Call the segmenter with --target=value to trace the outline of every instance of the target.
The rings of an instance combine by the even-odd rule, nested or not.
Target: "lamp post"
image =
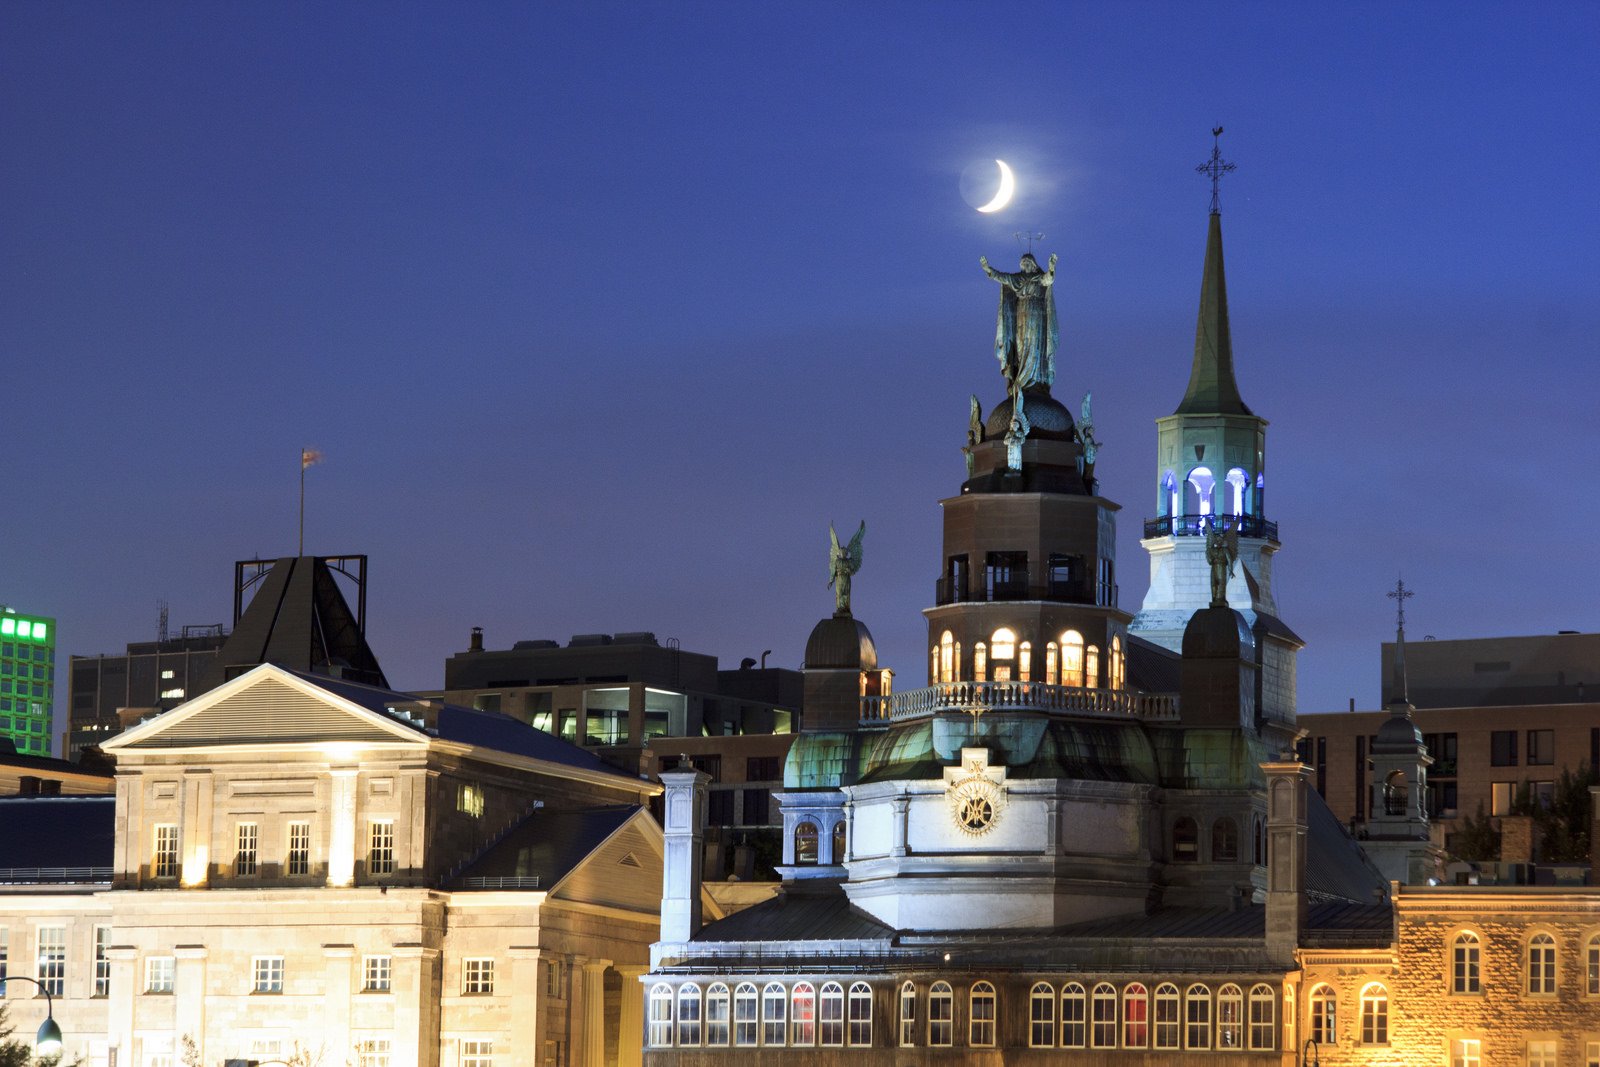
[[[47,1017],[38,1030],[36,1036],[35,1051],[38,1055],[47,1056],[55,1055],[61,1052],[63,1044],[62,1031],[53,1018],[53,999],[47,986],[38,980],[21,975],[10,975],[0,981],[0,988],[9,982],[24,981],[35,985],[45,997],[47,1004]]]
[[[1300,1061],[1302,1067],[1320,1067],[1320,1043],[1314,1038],[1308,1038],[1302,1047]],[[1308,1048],[1310,1052],[1310,1059],[1306,1058]]]

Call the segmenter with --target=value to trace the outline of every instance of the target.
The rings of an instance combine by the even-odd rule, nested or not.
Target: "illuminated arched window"
[[[973,647],[974,680],[981,682],[986,680],[987,664],[987,653],[985,643],[977,642]]]
[[[1024,641],[1018,645],[1018,661],[1017,677],[1019,681],[1032,681],[1032,647],[1031,642]]]
[[[819,999],[819,1036],[821,1045],[826,1047],[843,1046],[845,1037],[844,1010],[845,994],[843,986],[836,982],[828,982],[821,987]]]
[[[1064,1048],[1083,1048],[1087,1042],[1087,996],[1085,988],[1080,983],[1070,982],[1062,988],[1060,1002],[1060,1045]]]
[[[1088,645],[1085,651],[1085,687],[1096,688],[1102,685],[1100,674],[1100,649],[1094,645]]]
[[[764,986],[762,993],[762,1020],[761,1045],[780,1048],[786,1044],[787,1030],[787,1010],[788,994],[784,984],[777,982],[771,982]]]
[[[1548,933],[1538,933],[1528,941],[1526,960],[1526,992],[1532,995],[1553,995],[1556,990],[1556,943]]]
[[[1114,635],[1112,642],[1110,688],[1121,690],[1126,689],[1126,662],[1121,641],[1119,636]]]
[[[1452,945],[1452,992],[1456,994],[1478,994],[1481,990],[1481,944],[1478,936],[1469,931],[1462,931],[1455,938]]]
[[[972,985],[969,996],[969,1047],[994,1047],[996,1034],[996,996],[995,987],[987,981],[981,981]]]
[[[1055,1017],[1056,995],[1053,986],[1047,983],[1037,983],[1031,988],[1029,1002],[1029,1017],[1030,1021],[1029,1047],[1044,1048],[1053,1047],[1055,1042]]]
[[[651,989],[649,997],[649,1026],[648,1030],[649,1044],[658,1048],[671,1047],[672,1043],[674,1022],[673,1013],[674,994],[670,986],[664,983],[654,985]]]
[[[1059,664],[1059,645],[1053,641],[1046,644],[1046,683],[1052,685],[1060,684]]]
[[[1099,983],[1094,988],[1091,995],[1091,1025],[1090,1034],[1092,1048],[1115,1048],[1117,1033],[1117,996],[1115,988],[1110,983]]]
[[[1242,516],[1247,512],[1247,492],[1251,480],[1245,471],[1239,468],[1232,468],[1227,474],[1225,480],[1227,487],[1227,515]]]
[[[953,668],[951,676],[948,680],[953,682],[961,679],[962,675],[962,650],[961,643],[958,641],[954,643]]]
[[[1202,984],[1196,984],[1189,987],[1184,997],[1185,1019],[1185,1048],[1197,1050],[1209,1049],[1211,1045],[1211,1002],[1209,988]]]
[[[901,987],[899,1001],[899,1047],[915,1047],[915,1040],[917,995],[915,984],[907,980]]]
[[[832,848],[831,863],[835,865],[843,865],[847,854],[847,835],[846,824],[843,820],[835,822],[832,833]]]
[[[1154,1005],[1153,1047],[1157,1049],[1179,1049],[1181,1040],[1181,1023],[1180,996],[1178,988],[1173,983],[1164,983],[1155,988]]]
[[[1199,466],[1190,471],[1187,477],[1184,488],[1184,511],[1185,515],[1204,516],[1213,514],[1213,494],[1216,480],[1209,468]]]
[[[701,991],[699,985],[692,983],[685,983],[679,987],[677,994],[677,1045],[681,1047],[698,1047],[701,1043],[702,1034],[701,1025]]]
[[[932,685],[940,682],[942,678],[940,667],[940,647],[936,644],[930,651],[930,668],[928,678],[929,684]]]
[[[1243,1048],[1243,993],[1239,986],[1228,983],[1220,989],[1217,998],[1217,1047],[1222,1050]]]
[[[1253,1050],[1272,1050],[1275,1046],[1276,1020],[1276,1003],[1274,990],[1266,984],[1257,984],[1250,989],[1248,1005],[1249,1047]]]
[[[1331,986],[1325,984],[1314,987],[1310,999],[1310,1037],[1325,1045],[1331,1045],[1336,1042],[1337,1028],[1337,995]]]
[[[864,982],[856,982],[851,985],[848,993],[847,1016],[847,1043],[852,1047],[870,1046],[872,1042],[872,993],[870,985]]]
[[[815,987],[809,982],[798,982],[793,988],[791,1000],[791,1036],[790,1043],[795,1046],[809,1047],[815,1044],[816,1028],[816,1000]]]
[[[933,1047],[951,1047],[953,1040],[953,989],[948,983],[941,981],[935,983],[930,987],[928,1005],[928,1046]]]
[[[939,643],[939,667],[936,680],[947,683],[956,680],[955,669],[954,650],[955,646],[952,633],[947,630],[942,633]]]
[[[1061,685],[1080,687],[1084,685],[1084,640],[1082,635],[1074,630],[1067,630],[1061,636],[1062,658],[1062,670]]]
[[[1380,984],[1374,983],[1363,988],[1360,997],[1361,1044],[1366,1045],[1382,1045],[1388,1043],[1388,1001],[1386,989]]]
[[[1238,832],[1236,823],[1229,817],[1221,817],[1212,826],[1212,862],[1232,862],[1238,860]]]
[[[1181,514],[1176,476],[1169,470],[1163,475],[1158,502],[1158,512],[1160,516],[1168,517]]]
[[[1194,819],[1183,815],[1174,822],[1172,833],[1172,861],[1177,862],[1195,862],[1198,858],[1198,828]]]
[[[818,828],[814,822],[807,820],[797,823],[794,832],[794,864],[799,865],[814,865],[818,863]]]
[[[1013,630],[1003,627],[995,630],[991,637],[990,655],[995,661],[1013,659],[1015,655],[1016,636]]]
[[[730,989],[725,983],[717,982],[708,987],[705,998],[705,1045],[710,1046],[725,1046],[729,1044],[730,1032],[729,1022],[730,1016]]]
[[[1147,987],[1139,983],[1131,983],[1123,989],[1123,1034],[1122,1047],[1132,1049],[1145,1049],[1149,1036],[1149,995]]]

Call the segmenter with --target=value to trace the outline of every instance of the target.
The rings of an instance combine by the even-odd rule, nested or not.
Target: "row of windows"
[[[16,664],[7,660],[0,659],[0,676],[30,678],[41,680],[54,679],[54,666],[40,665]]]
[[[1166,471],[1162,479],[1162,490],[1158,505],[1161,516],[1227,514],[1237,516],[1247,514],[1261,515],[1264,492],[1264,473],[1258,473],[1254,479],[1241,468],[1232,468],[1225,475],[1222,483],[1225,495],[1223,500],[1214,499],[1219,484],[1210,468],[1198,465],[1187,473],[1181,487],[1173,471]],[[1250,499],[1252,482],[1255,490],[1254,499]]]
[[[1033,643],[1027,640],[1019,641],[1016,632],[1003,626],[992,634],[989,642],[976,642],[972,649],[972,681],[1042,681],[1047,684],[1077,687],[1124,689],[1125,685],[1125,664],[1120,636],[1113,636],[1107,672],[1102,675],[1100,647],[1086,643],[1082,634],[1070,629],[1044,645],[1043,675],[1037,679]],[[936,684],[963,681],[962,646],[948,629],[942,633],[930,653],[930,682]]]
[[[1029,1046],[1038,1048],[1225,1049],[1273,1050],[1276,1046],[1276,994],[1272,987],[1258,983],[1246,994],[1241,986],[1227,983],[1214,994],[1208,985],[1194,984],[1181,992],[1176,984],[1162,983],[1153,990],[1138,981],[1117,989],[1112,983],[1051,985],[1040,981],[1029,994]],[[782,982],[726,984],[655,984],[649,994],[648,1043],[653,1047],[825,1047],[870,1046],[873,1042],[873,990],[867,982],[815,984],[803,981],[787,986]],[[919,989],[910,981],[900,987],[897,1038],[900,1047],[954,1047],[956,1039],[955,987],[941,980],[928,987],[925,1008],[919,1014]],[[965,1046],[979,1048],[996,1046],[999,997],[994,983],[979,980],[966,989]],[[1387,1042],[1387,999],[1383,1003],[1383,1038]]]
[[[1359,1042],[1364,1045],[1383,1045],[1388,1043],[1388,992],[1382,984],[1372,983],[1363,988],[1359,996],[1360,1018]],[[1336,992],[1328,985],[1319,985],[1313,989],[1309,997],[1310,1019],[1310,1037],[1320,1044],[1331,1045],[1338,1043],[1338,1002]]]
[[[369,821],[368,829],[367,873],[380,876],[393,874],[396,868],[394,821],[389,819]],[[152,877],[160,879],[177,878],[180,872],[180,846],[179,827],[175,824],[159,824],[154,827]],[[310,874],[311,826],[310,821],[292,821],[287,824],[283,857],[285,875],[302,876]],[[249,877],[259,874],[261,857],[259,823],[242,822],[235,824],[234,876]]]
[[[52,656],[52,651],[49,647],[20,645],[10,642],[0,643],[0,658],[13,658],[21,660],[32,660],[42,662],[49,662]],[[42,629],[45,624],[34,624]]]
[[[1543,932],[1532,934],[1524,946],[1522,991],[1531,996],[1554,996],[1557,991],[1558,967],[1558,947],[1553,935]],[[1449,984],[1451,993],[1465,995],[1477,994],[1483,991],[1482,959],[1483,939],[1473,931],[1461,931],[1455,935],[1450,944],[1450,963]],[[1600,932],[1588,937],[1581,951],[1585,995],[1600,996]]]
[[[1238,825],[1231,817],[1221,817],[1213,822],[1211,828],[1209,862],[1237,862],[1241,857]],[[1195,819],[1183,815],[1173,822],[1171,859],[1175,862],[1197,862],[1201,860],[1199,826]],[[1252,862],[1258,866],[1266,863],[1266,841],[1264,825],[1259,815],[1251,817],[1252,831]]]

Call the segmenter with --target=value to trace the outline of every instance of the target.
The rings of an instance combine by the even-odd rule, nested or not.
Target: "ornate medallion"
[[[956,827],[964,833],[974,836],[985,834],[993,828],[1006,804],[1006,796],[1004,788],[1005,769],[989,766],[987,749],[963,749],[961,765],[945,769],[946,795]]]

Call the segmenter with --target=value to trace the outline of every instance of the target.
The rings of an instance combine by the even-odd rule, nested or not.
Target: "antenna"
[[[169,639],[169,605],[165,598],[158,600],[159,611],[158,618],[158,642],[164,645]]]

